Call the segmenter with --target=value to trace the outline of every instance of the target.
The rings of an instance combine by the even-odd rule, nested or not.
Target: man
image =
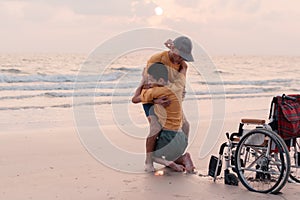
[[[177,73],[180,72],[186,77],[187,67],[186,61],[190,62],[194,60],[191,53],[192,49],[192,42],[188,37],[184,36],[180,36],[173,41],[169,39],[165,43],[166,47],[168,47],[170,51],[165,51],[158,53],[154,55],[148,60],[147,65],[144,71],[143,76],[144,76],[140,85],[140,87],[147,87],[147,68],[152,64],[156,62],[160,62],[169,67],[168,69],[174,69],[172,70],[168,70],[168,78],[170,83],[173,83],[176,79]],[[145,171],[152,172],[150,171],[155,171],[153,164],[152,153],[154,149],[155,141],[155,136],[161,131],[161,126],[158,122],[156,116],[148,113],[154,102],[155,103],[160,104],[166,107],[170,104],[170,100],[165,96],[157,99],[150,103],[144,103],[143,106],[144,110],[149,122],[150,126],[150,132],[148,137],[146,141],[146,150]],[[182,129],[188,138],[189,132],[189,124],[183,113],[183,122]],[[184,89],[182,95],[185,93]]]

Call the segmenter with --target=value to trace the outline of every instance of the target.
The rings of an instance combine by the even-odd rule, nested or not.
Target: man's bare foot
[[[190,155],[189,153],[185,153],[183,156],[183,163],[185,167],[186,172],[189,173],[194,173],[195,167],[192,160]]]
[[[144,167],[144,171],[149,172],[154,172],[155,170],[154,166],[152,165],[154,164],[150,164],[146,163]]]
[[[176,162],[170,161],[167,166],[174,170],[174,171],[179,172],[183,172],[185,169],[186,168],[182,165],[174,163]]]

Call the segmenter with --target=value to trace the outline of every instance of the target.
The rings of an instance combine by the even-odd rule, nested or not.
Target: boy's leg
[[[158,121],[157,117],[154,115],[150,115],[149,114],[148,119],[150,126],[150,131],[148,136],[146,140],[146,154],[145,167],[145,171],[150,172],[156,171],[153,165],[152,154],[152,153],[155,149],[155,145],[156,139],[158,135],[161,130],[161,126]]]
[[[175,171],[179,172],[183,172],[185,168],[184,167],[183,165],[175,163],[176,162],[166,160],[162,158],[154,157],[153,156],[153,161],[157,163],[161,164],[165,166],[167,166],[171,168]]]

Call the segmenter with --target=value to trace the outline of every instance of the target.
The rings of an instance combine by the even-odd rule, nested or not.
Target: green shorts
[[[156,141],[155,151],[153,152],[153,156],[166,159],[166,160],[170,161],[174,161],[180,157],[181,156],[182,156],[188,144],[188,140],[186,135],[183,132],[179,131],[180,132],[166,130],[162,130]]]

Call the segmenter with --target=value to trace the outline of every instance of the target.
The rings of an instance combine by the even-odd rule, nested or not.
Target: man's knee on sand
[[[166,130],[162,130],[157,140],[156,139],[155,151],[153,152],[153,156],[161,158],[163,157],[167,160],[172,161],[174,161],[179,158],[183,154],[187,147],[188,143],[187,137],[186,136],[183,132],[179,131],[180,132]]]

